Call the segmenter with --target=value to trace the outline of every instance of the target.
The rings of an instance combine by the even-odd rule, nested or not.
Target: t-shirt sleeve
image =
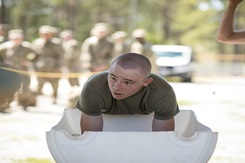
[[[94,116],[101,115],[101,110],[103,106],[103,101],[101,96],[96,89],[93,88],[89,83],[85,83],[82,90],[77,102],[75,106],[80,110],[86,114],[91,115],[89,116]]]
[[[167,120],[173,118],[178,112],[179,114],[179,108],[177,103],[175,94],[173,90],[172,89],[168,92],[158,100],[154,107],[154,118],[161,120]]]

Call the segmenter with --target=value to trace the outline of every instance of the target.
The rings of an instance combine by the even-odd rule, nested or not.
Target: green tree
[[[93,25],[98,22],[107,22],[111,26],[110,33],[119,30],[127,31],[130,38],[132,31],[136,28],[145,28],[148,32],[147,39],[153,44],[182,44],[191,46],[199,51],[210,51],[214,52],[227,51],[224,46],[217,42],[215,38],[222,11],[214,7],[212,0],[176,0],[172,1],[166,0],[125,0],[121,1],[105,0],[91,0],[87,1],[83,0],[34,0],[5,0],[8,4],[5,5],[9,17],[7,20],[11,28],[23,28],[29,41],[37,37],[38,28],[42,25],[47,24],[58,27],[60,30],[67,29],[73,30],[77,39],[82,41],[90,35],[90,31]],[[245,26],[241,16],[240,16],[238,22],[239,27]],[[244,4],[239,10],[240,15],[245,15]],[[223,1],[215,0],[220,2],[227,3]]]

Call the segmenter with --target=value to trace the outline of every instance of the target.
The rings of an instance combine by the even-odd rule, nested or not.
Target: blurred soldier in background
[[[8,38],[9,36],[9,41],[6,42],[1,44],[0,47],[1,64],[2,66],[17,70],[22,70],[24,74],[21,74],[22,88],[22,93],[18,95],[18,98],[19,104],[23,106],[25,110],[29,106],[35,106],[36,102],[35,94],[30,89],[30,81],[31,83],[30,74],[28,73],[32,68],[32,62],[33,62],[37,59],[38,55],[31,47],[31,43],[28,42],[23,40],[24,38],[23,31],[20,29],[14,29],[9,31]]]
[[[126,39],[127,35],[127,33],[123,31],[118,31],[114,33],[113,32],[112,36],[111,36],[114,42],[113,55],[113,59],[117,57],[122,54],[124,54],[130,52],[130,48],[129,44]]]
[[[82,71],[81,62],[80,60],[81,50],[79,42],[75,39],[74,40],[73,32],[70,30],[65,30],[60,33],[60,37],[64,51],[64,62],[66,67],[70,73],[78,73]],[[70,83],[71,87],[79,86],[79,76],[76,77],[68,79],[69,83]]]
[[[46,25],[39,27],[39,35],[40,37],[33,41],[33,46],[35,50],[40,54],[36,63],[36,69],[38,72],[42,72],[46,73],[46,75],[49,73],[60,73],[56,76],[49,77],[44,74],[41,76],[37,76],[38,84],[38,94],[42,94],[42,90],[45,83],[48,82],[50,83],[53,89],[53,96],[52,94],[53,99],[53,103],[56,103],[56,101],[58,94],[58,88],[59,80],[61,77],[60,72],[61,74],[64,58],[64,51],[60,43],[59,39],[54,37],[54,34],[57,33],[57,29],[54,27]]]
[[[18,74],[14,72],[10,71],[0,68],[0,112],[5,112],[5,110],[9,108],[9,104],[13,101],[15,97],[18,93],[21,88],[22,83],[21,80],[21,76]]]
[[[82,64],[80,59],[81,53],[81,47],[79,43],[75,38],[74,40],[73,32],[70,30],[65,30],[60,33],[60,37],[62,44],[62,46],[65,52],[64,55],[65,65],[66,71],[70,72],[71,73],[81,73],[83,68],[82,69]],[[68,107],[70,108],[74,108],[74,103],[76,102],[77,98],[77,97],[80,93],[79,85],[80,86],[79,80],[80,74],[79,76],[73,77],[69,77],[68,80],[72,88],[71,91],[71,95],[69,98],[69,102]]]
[[[91,57],[89,51],[90,44],[94,44],[97,40],[97,37],[95,36],[96,34],[94,28],[92,28],[90,32],[90,34],[91,36],[85,39],[82,44],[81,49],[81,57],[80,59],[82,64],[82,68],[86,70],[91,70],[91,65],[90,60],[91,62]]]
[[[108,35],[109,29],[108,24],[104,23],[97,23],[93,28],[91,31],[92,36],[84,41],[83,45],[82,46],[82,56],[88,60],[90,64],[90,69],[95,72],[107,70],[109,66],[110,62],[112,58],[113,48],[113,43],[108,39]]]
[[[147,41],[146,41],[145,37],[146,35],[146,31],[143,29],[137,29],[133,31],[132,36],[133,36],[135,40],[132,42],[130,50],[132,52],[144,55],[145,56],[151,61],[152,67],[152,72],[156,72],[157,71],[156,62],[156,57],[153,52],[151,48],[152,45]]]

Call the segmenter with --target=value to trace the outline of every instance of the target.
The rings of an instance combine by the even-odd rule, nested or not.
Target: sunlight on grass
[[[178,102],[179,106],[184,105],[193,105],[195,103],[192,101],[180,100],[176,101]]]
[[[14,163],[54,163],[54,161],[53,160],[45,159],[31,158],[25,158],[27,159],[19,160],[15,160]]]

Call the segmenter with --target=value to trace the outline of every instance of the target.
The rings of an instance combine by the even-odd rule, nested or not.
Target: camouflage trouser
[[[79,86],[79,79],[77,78],[69,78],[68,80],[71,86]]]
[[[23,92],[27,90],[29,90],[29,88],[31,80],[29,75],[21,75],[22,87]]]
[[[26,110],[28,106],[35,106],[36,104],[36,97],[35,93],[31,91],[29,87],[30,87],[31,80],[29,75],[21,75],[22,86],[22,90],[19,92],[18,97],[18,101],[19,105],[23,106],[23,109]]]
[[[73,61],[68,63],[67,65],[67,69],[68,69],[70,73],[80,73],[82,72],[80,62],[78,62],[74,60]],[[72,86],[77,86],[81,85],[79,83],[79,77],[76,77],[72,78],[68,78],[69,84]]]
[[[9,104],[14,100],[14,96],[15,92],[11,92],[10,94],[10,92],[6,93],[0,92],[0,112],[4,112],[5,110],[9,108]]]
[[[57,98],[58,94],[58,90],[59,78],[37,78],[38,82],[38,94],[41,94],[43,87],[46,82],[49,82],[51,85],[53,89],[53,93],[52,97],[55,99]]]

